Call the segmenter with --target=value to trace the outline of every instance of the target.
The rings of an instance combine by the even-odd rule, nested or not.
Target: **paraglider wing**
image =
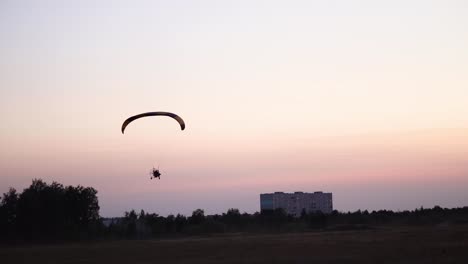
[[[185,123],[182,118],[177,115],[173,113],[167,112],[146,112],[148,113],[144,113],[133,116],[126,119],[122,125],[121,132],[122,130],[122,134],[124,134],[125,129],[129,123],[130,123],[135,120],[143,117],[154,116],[168,116],[176,120],[179,124],[181,128],[181,130],[184,130],[185,128]]]

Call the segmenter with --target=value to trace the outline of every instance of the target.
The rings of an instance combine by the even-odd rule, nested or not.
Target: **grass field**
[[[120,263],[458,263],[463,264],[468,263],[468,224],[447,226],[417,227],[385,227],[368,230],[354,231],[337,231],[279,234],[264,234],[260,235],[244,234],[234,234],[174,239],[106,241],[87,243],[69,243],[60,245],[10,246],[0,248],[0,263],[107,263],[111,264]]]

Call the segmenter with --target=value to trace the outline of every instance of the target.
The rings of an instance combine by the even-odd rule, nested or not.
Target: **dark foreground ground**
[[[71,243],[60,245],[11,246],[0,247],[0,263],[107,263],[111,264],[124,263],[464,263],[468,263],[468,225],[441,225],[428,227],[383,227],[370,230],[352,231],[336,231],[266,235],[234,234],[215,236],[178,239],[107,241],[88,243]]]

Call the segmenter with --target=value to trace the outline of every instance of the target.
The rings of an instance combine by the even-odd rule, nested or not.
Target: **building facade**
[[[284,209],[287,214],[292,215],[299,217],[304,209],[306,213],[316,212],[321,212],[327,214],[331,213],[333,210],[332,193],[315,192],[313,193],[298,192],[290,193],[278,192],[273,193],[260,194],[260,205],[261,211],[268,210],[272,210],[280,208]]]

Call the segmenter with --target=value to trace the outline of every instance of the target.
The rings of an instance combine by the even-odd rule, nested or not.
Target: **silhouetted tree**
[[[124,215],[123,223],[125,230],[125,236],[129,238],[133,238],[136,237],[136,228],[138,217],[134,209],[129,212],[125,212],[125,217]]]
[[[189,219],[189,223],[191,224],[195,224],[196,225],[202,223],[205,219],[204,210],[200,209],[197,209],[193,211],[192,215]]]
[[[11,238],[14,234],[16,222],[17,214],[17,207],[19,196],[14,188],[10,188],[8,192],[3,194],[0,204],[0,237],[6,239]]]
[[[13,227],[17,238],[30,239],[38,239],[69,238],[96,232],[99,225],[99,207],[95,189],[91,188],[85,188],[81,186],[75,187],[70,186],[66,187],[56,182],[49,185],[41,180],[35,179],[29,187],[23,190],[22,194],[17,194],[15,190],[11,189],[2,199],[2,210],[7,218],[2,217],[1,224],[8,226]]]
[[[230,210],[229,208],[227,212],[224,216],[224,222],[229,225],[236,227],[241,225],[241,215],[238,209],[232,208]]]
[[[14,188],[10,188],[8,192],[3,194],[3,196],[1,199],[2,220],[5,222],[1,222],[8,225],[13,225],[16,219],[17,209],[18,200],[19,196]]]
[[[316,212],[310,213],[309,213],[307,217],[311,228],[322,228],[326,227],[327,223],[327,215],[319,211]]]

